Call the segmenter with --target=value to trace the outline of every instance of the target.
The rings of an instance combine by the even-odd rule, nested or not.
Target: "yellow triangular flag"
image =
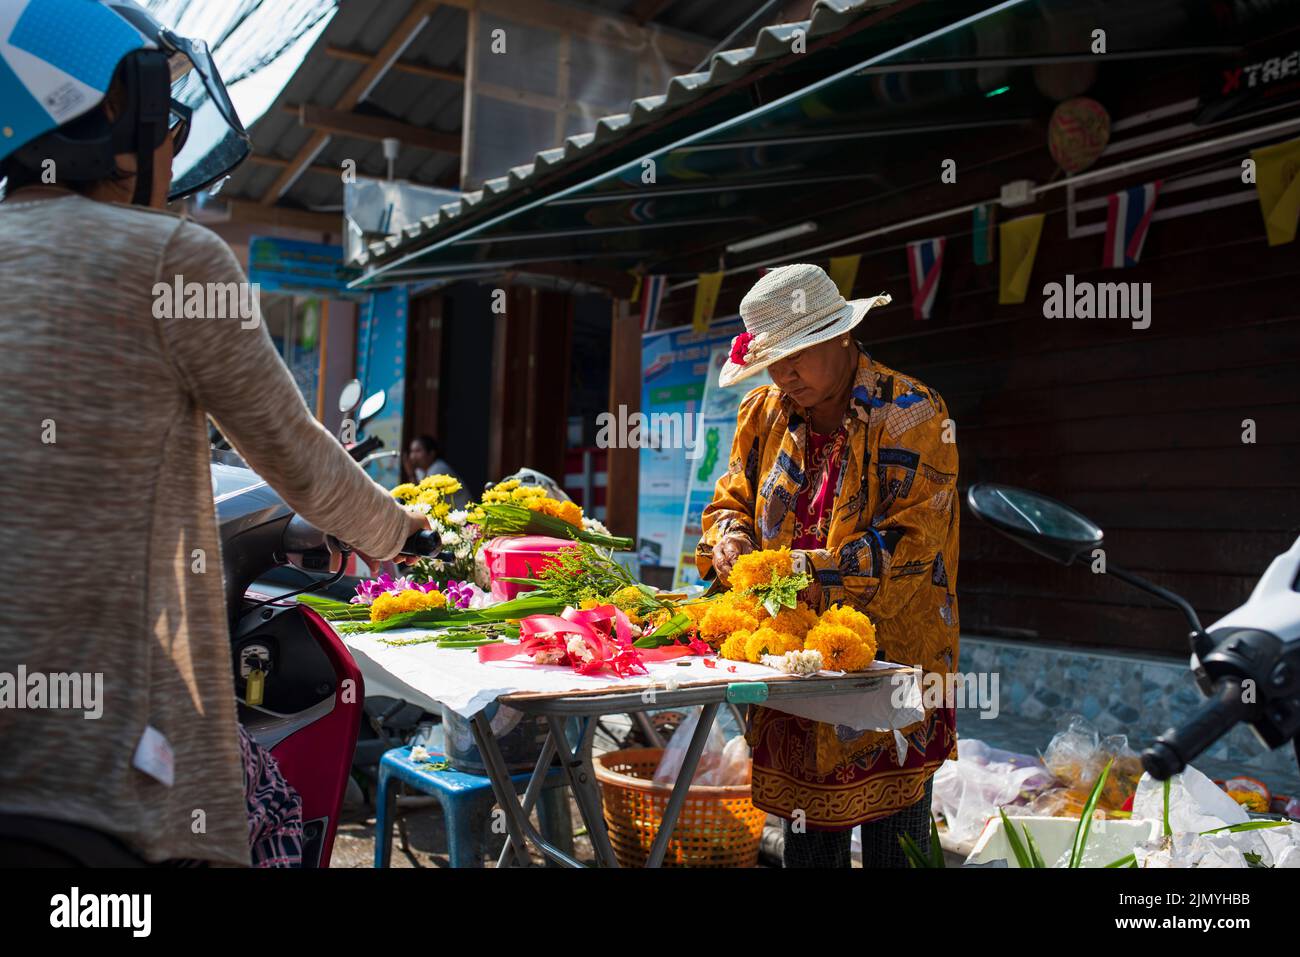
[[[638,273],[633,273],[634,283],[630,296],[628,300],[629,304],[636,304],[639,300],[643,282],[644,276]]]
[[[1035,214],[999,224],[1000,247],[999,260],[1000,277],[999,304],[1019,304],[1025,300],[1044,220],[1046,214]]]
[[[830,258],[829,276],[836,285],[841,295],[846,299],[850,300],[861,258],[861,254],[856,254]]]
[[[1256,164],[1256,187],[1265,223],[1269,246],[1294,242],[1300,217],[1300,138],[1287,142],[1255,150],[1250,153]]]
[[[715,310],[721,283],[724,273],[720,271],[699,274],[695,299],[692,325],[695,332],[703,333],[707,331]]]

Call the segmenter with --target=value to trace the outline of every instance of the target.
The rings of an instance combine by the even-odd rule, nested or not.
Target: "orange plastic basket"
[[[734,786],[691,786],[665,853],[664,866],[712,868],[756,866],[766,815],[752,804],[750,784]],[[602,790],[604,816],[612,845],[621,867],[644,867],[672,789],[652,782],[663,749],[626,749],[595,756],[594,770]]]

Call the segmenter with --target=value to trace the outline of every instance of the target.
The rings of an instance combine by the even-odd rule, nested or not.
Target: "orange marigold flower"
[[[774,630],[798,638],[800,648],[809,630],[818,622],[815,614],[807,615],[808,609],[802,604],[795,608],[781,608],[776,616],[768,619],[762,623]]]
[[[724,641],[735,632],[742,630],[751,631],[759,626],[756,617],[722,602],[714,602],[701,621],[699,628],[701,636],[705,641],[715,646]]]
[[[842,626],[850,629],[861,639],[872,657],[876,655],[877,645],[876,630],[874,624],[867,615],[850,606],[844,605],[833,605],[821,615],[819,623]]]
[[[821,652],[825,669],[852,672],[864,670],[873,659],[874,653],[852,629],[838,624],[820,623],[809,631],[805,643],[807,649]]]
[[[573,526],[582,528],[582,513],[580,507],[572,502],[562,502],[554,499],[542,497],[533,499],[524,503],[529,509],[558,518]]]
[[[752,633],[745,642],[745,659],[752,663],[760,663],[763,655],[782,655],[789,651],[801,650],[803,643],[801,638],[775,630],[771,627],[763,626]]]
[[[774,572],[778,578],[793,575],[793,563],[792,554],[787,547],[776,550],[763,550],[751,552],[740,556],[733,566],[730,577],[731,586],[737,590],[747,590],[759,585],[766,585],[770,583]]]
[[[736,661],[748,661],[746,652],[747,644],[751,634],[747,629],[733,632],[722,644],[718,654],[725,659]]]

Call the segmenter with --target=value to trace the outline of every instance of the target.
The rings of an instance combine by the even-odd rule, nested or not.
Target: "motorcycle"
[[[1199,689],[1207,700],[1181,727],[1166,730],[1142,753],[1143,768],[1157,780],[1166,780],[1184,768],[1239,723],[1247,723],[1261,743],[1273,750],[1291,741],[1300,762],[1300,540],[1272,561],[1245,603],[1205,629],[1192,605],[1184,598],[1106,560],[1106,574],[1142,590],[1179,609],[1189,625],[1190,665]],[[1062,503],[1031,491],[1002,485],[979,483],[969,488],[966,501],[974,516],[1027,549],[1068,566],[1093,555],[1103,542],[1103,531],[1096,523]]]

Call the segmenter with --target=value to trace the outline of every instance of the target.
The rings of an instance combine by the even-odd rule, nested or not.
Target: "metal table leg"
[[[506,815],[506,824],[509,841],[513,846],[516,857],[524,867],[531,863],[527,845],[529,825],[516,796],[511,776],[498,747],[485,711],[480,711],[471,719],[471,726],[476,745],[483,759],[498,804]]]
[[[564,731],[564,718],[556,715],[547,715],[551,739],[565,744],[560,751],[561,761],[566,773],[583,821],[587,829],[599,866],[615,867],[619,865],[608,836],[592,762],[592,746],[596,724],[595,717],[583,718],[583,731],[575,748],[570,746]]]
[[[522,805],[523,817],[527,818],[540,794],[556,751],[555,743],[549,732],[523,798]],[[508,840],[503,848],[497,862],[498,867],[509,867],[513,856],[514,844]]]
[[[717,714],[719,703],[715,702],[703,706],[701,714],[661,820],[645,866],[649,868],[656,868],[661,866],[681,808],[685,801],[706,742]]]

